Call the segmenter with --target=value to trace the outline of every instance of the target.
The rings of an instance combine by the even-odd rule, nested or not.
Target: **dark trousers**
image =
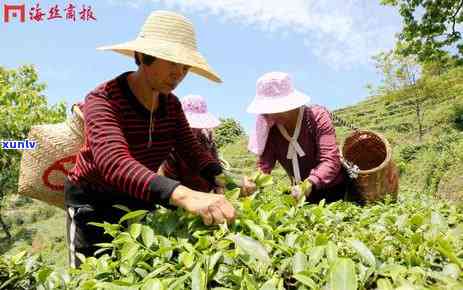
[[[98,243],[111,242],[113,238],[109,235],[104,233],[104,229],[96,226],[88,225],[89,222],[95,222],[102,223],[105,221],[111,223],[117,223],[123,212],[120,210],[109,207],[96,209],[90,205],[83,206],[77,207],[66,206],[67,212],[67,237],[69,248],[69,258],[70,266],[74,268],[80,266],[81,262],[76,255],[78,252],[86,257],[94,256],[95,251],[99,249],[95,244]]]
[[[100,243],[111,242],[113,238],[109,234],[105,234],[102,228],[87,224],[91,222],[101,223],[105,222],[112,223],[118,223],[119,220],[126,212],[111,206],[115,204],[124,204],[132,210],[141,209],[147,209],[147,206],[137,201],[132,202],[118,199],[103,201],[93,201],[90,194],[80,187],[72,184],[67,180],[65,182],[65,190],[66,202],[65,206],[67,214],[67,238],[69,249],[69,259],[71,267],[78,267],[82,263],[75,254],[79,253],[87,257],[95,256],[95,251],[99,249],[95,244]],[[97,194],[93,193],[93,196]]]
[[[343,167],[342,172],[344,176],[343,181],[338,184],[331,187],[320,190],[314,189],[310,195],[306,199],[307,202],[317,204],[323,199],[328,203],[343,200],[352,202],[362,204],[362,202],[358,194],[352,181],[349,177],[347,173]]]
[[[347,190],[347,183],[345,182],[341,182],[341,183],[330,188],[319,190],[314,189],[311,193],[306,199],[307,202],[317,204],[323,199],[328,203],[334,202],[339,200],[343,200],[346,194]]]

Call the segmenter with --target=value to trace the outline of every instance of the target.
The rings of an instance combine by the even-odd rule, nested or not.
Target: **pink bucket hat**
[[[247,112],[258,114],[269,114],[283,112],[298,108],[305,104],[310,102],[310,97],[296,90],[295,89],[289,74],[281,72],[271,72],[265,74],[258,79],[256,86],[256,94],[253,100],[247,109]]]
[[[256,95],[254,99],[247,109],[247,112],[259,114],[256,117],[255,130],[250,136],[248,145],[248,149],[255,154],[260,155],[263,153],[270,130],[274,123],[270,123],[262,114],[268,114],[284,112],[298,108],[310,102],[310,97],[294,89],[292,81],[288,73],[280,72],[271,72],[265,74],[258,79],[256,86]]]
[[[205,100],[202,96],[196,95],[188,95],[181,99],[181,103],[187,119],[191,128],[206,129],[217,127],[221,123],[215,116],[208,112],[207,105]]]

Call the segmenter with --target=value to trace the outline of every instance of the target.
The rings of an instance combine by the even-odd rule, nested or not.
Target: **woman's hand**
[[[291,189],[291,195],[294,199],[299,200],[304,196],[307,197],[311,194],[312,190],[312,183],[307,179],[305,181],[293,186]]]
[[[206,225],[229,223],[235,219],[236,213],[234,208],[230,202],[222,195],[201,192],[192,190],[184,186],[179,185],[174,191],[171,196],[170,201],[171,204],[185,209],[189,212],[200,216]]]
[[[247,176],[243,176],[242,179],[242,183],[240,187],[241,191],[241,196],[247,196],[252,195],[255,191],[256,193],[257,188],[256,184],[249,178]]]

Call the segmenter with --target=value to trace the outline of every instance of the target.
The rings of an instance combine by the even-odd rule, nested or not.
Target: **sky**
[[[188,94],[198,94],[206,98],[210,112],[221,118],[231,117],[236,118],[249,133],[256,117],[245,112],[255,93],[256,80],[263,74],[273,71],[289,72],[296,88],[311,97],[312,102],[334,109],[354,104],[368,97],[367,84],[378,84],[381,78],[376,71],[370,56],[392,48],[395,42],[395,35],[401,30],[401,20],[396,9],[379,5],[379,0],[170,0],[123,0],[34,1],[0,0],[0,66],[14,69],[26,64],[33,64],[38,71],[40,81],[46,83],[47,88],[44,93],[51,104],[62,101],[69,105],[84,100],[86,94],[98,85],[124,72],[138,69],[132,59],[113,52],[97,51],[96,47],[124,42],[135,39],[147,16],[154,10],[169,10],[178,12],[189,18],[195,26],[199,50],[223,79],[223,84],[217,84],[190,73],[174,92],[180,98]],[[77,18],[75,22],[64,19],[45,20],[38,22],[29,19],[29,11],[38,4],[48,18],[50,8],[57,5],[62,15],[70,2],[79,13],[83,6],[91,10],[96,20],[85,21]],[[22,23],[12,15],[8,23],[4,20],[5,5],[25,4],[26,20]]]

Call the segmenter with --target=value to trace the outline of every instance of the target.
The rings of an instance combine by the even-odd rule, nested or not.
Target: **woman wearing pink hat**
[[[216,146],[213,137],[213,129],[220,125],[220,121],[212,114],[208,112],[206,100],[201,96],[197,95],[187,95],[181,101],[182,107],[193,133],[196,137],[201,148],[204,152],[208,152],[217,163],[220,163]],[[167,159],[162,165],[159,171],[160,174],[178,181],[183,185],[194,190],[205,192],[210,192],[214,190],[218,193],[222,193],[225,183],[220,187],[214,187],[196,171],[176,152],[172,151]],[[243,195],[247,195],[255,191],[255,187],[247,178],[243,178],[240,188]],[[218,179],[216,182],[221,183]]]
[[[248,149],[258,155],[258,166],[261,171],[268,174],[274,168],[276,161],[280,163],[290,177],[295,186],[306,179],[309,183],[309,189],[303,194],[294,188],[292,194],[296,199],[305,194],[307,201],[316,203],[323,199],[329,202],[342,199],[347,189],[347,179],[340,161],[340,155],[336,142],[335,130],[333,126],[330,114],[326,109],[318,105],[306,106],[310,101],[310,97],[294,89],[293,84],[289,75],[281,72],[270,72],[258,79],[256,87],[256,95],[246,111],[257,114],[255,134],[251,135]]]
[[[220,121],[215,116],[208,112],[206,101],[202,96],[196,95],[188,95],[181,100],[182,107],[191,128],[203,151],[208,152],[215,161],[219,163],[217,148],[213,140],[212,129],[220,125]],[[205,192],[209,192],[214,189],[210,183],[202,177],[200,176],[199,172],[195,172],[181,156],[177,152],[172,151],[167,159],[163,164],[160,170],[160,173],[167,177],[178,181],[183,185],[195,190]]]

